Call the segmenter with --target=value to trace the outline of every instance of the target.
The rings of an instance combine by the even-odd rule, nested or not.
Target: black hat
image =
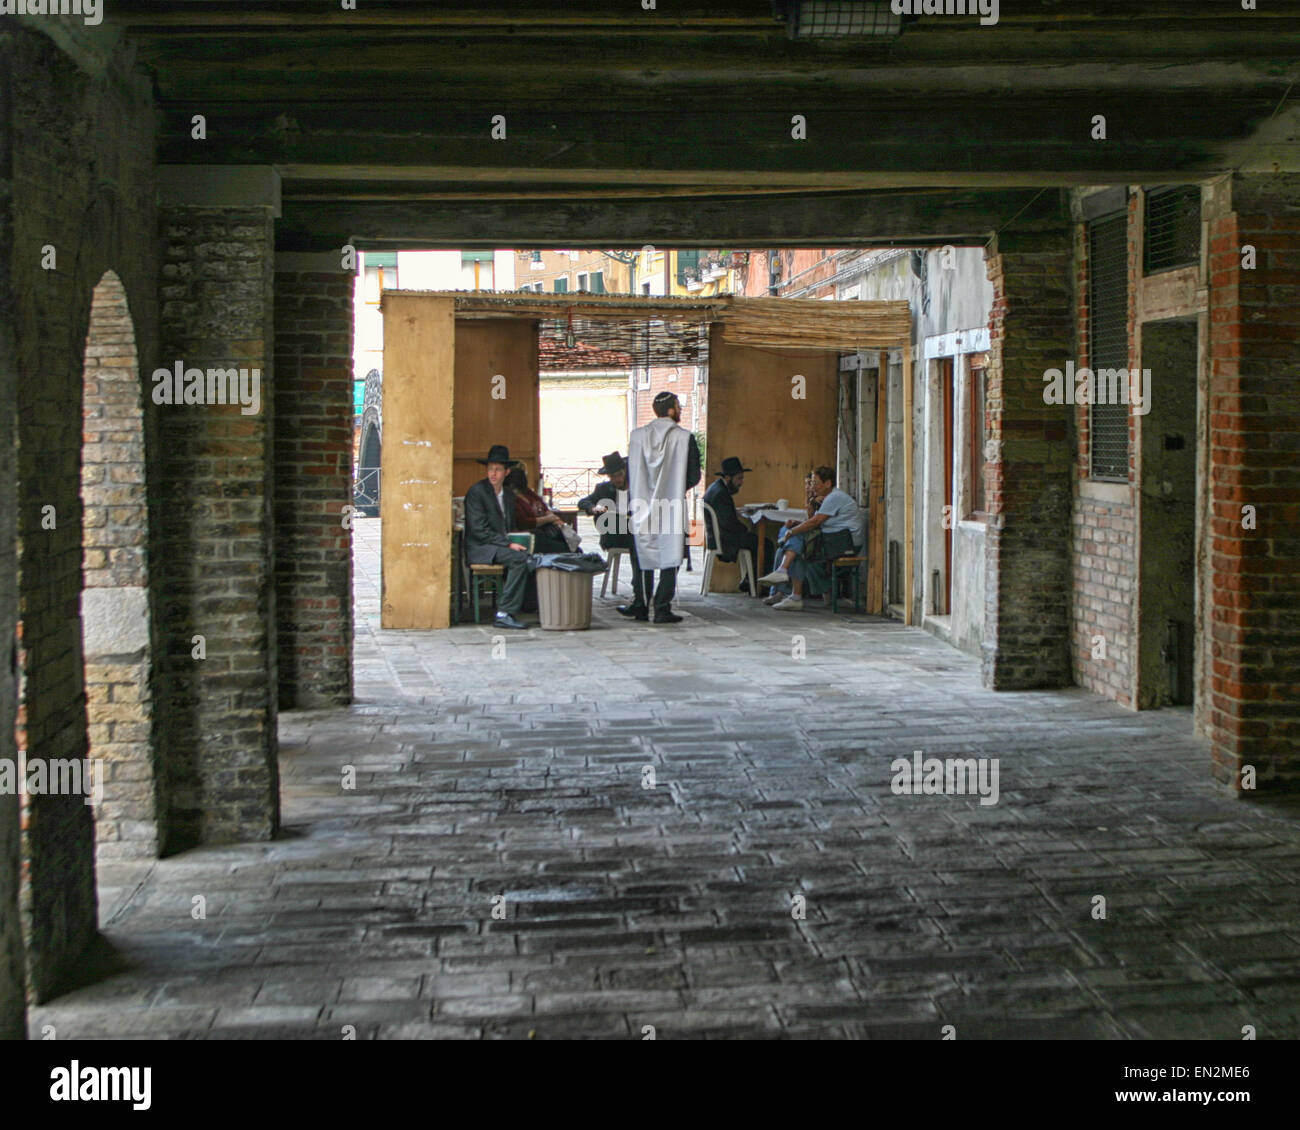
[[[669,390],[665,390],[657,394],[653,399],[652,406],[657,408],[666,404],[676,403],[680,404],[680,400],[676,394]]]
[[[603,464],[598,473],[609,476],[626,469],[626,462],[623,457],[619,452],[615,451],[603,457]]]
[[[476,460],[482,464],[499,463],[508,466],[515,466],[519,461],[511,459],[507,445],[495,444],[490,448],[487,458]]]
[[[742,466],[742,461],[737,457],[728,457],[723,460],[721,470],[714,473],[715,476],[728,477],[739,473],[752,471],[752,468]]]

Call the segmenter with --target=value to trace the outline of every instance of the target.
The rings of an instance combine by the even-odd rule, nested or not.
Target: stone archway
[[[148,536],[143,403],[134,330],[124,286],[110,269],[94,288],[83,365],[83,434],[81,482],[83,586],[81,604],[89,751],[97,777],[102,772],[103,794],[95,808],[97,851],[100,858],[153,858],[159,854],[157,766],[152,740],[152,666],[146,549]]]

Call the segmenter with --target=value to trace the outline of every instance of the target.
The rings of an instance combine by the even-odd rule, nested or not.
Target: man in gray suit
[[[511,459],[506,445],[492,445],[486,459],[477,460],[486,466],[486,478],[475,483],[466,492],[464,506],[464,534],[469,564],[499,564],[505,567],[504,583],[495,619],[496,626],[521,630],[527,626],[515,618],[523,603],[529,574],[528,557],[525,547],[508,542],[507,533],[514,514],[515,496],[504,484],[507,471],[518,462]]]

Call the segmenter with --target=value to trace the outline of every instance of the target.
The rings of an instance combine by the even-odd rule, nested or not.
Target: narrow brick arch
[[[95,807],[97,852],[100,858],[150,858],[159,855],[158,790],[159,769],[151,742],[152,682],[147,550],[148,528],[143,400],[134,327],[124,286],[116,274],[109,269],[93,290],[83,367],[83,437],[81,474],[83,587],[81,603],[89,752],[103,776],[103,800]]]

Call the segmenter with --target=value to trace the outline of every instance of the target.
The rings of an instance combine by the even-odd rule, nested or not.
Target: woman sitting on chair
[[[513,528],[534,532],[534,552],[540,554],[570,552],[569,545],[562,532],[563,520],[546,503],[543,499],[529,488],[522,467],[516,466],[506,475],[505,486],[514,492],[515,506]]]

